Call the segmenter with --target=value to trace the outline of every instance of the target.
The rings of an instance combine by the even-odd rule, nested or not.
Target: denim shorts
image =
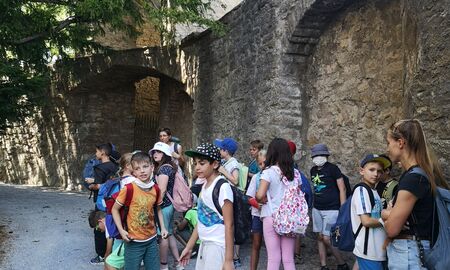
[[[395,239],[387,246],[388,266],[389,270],[401,270],[405,269],[414,270],[425,270],[426,268],[422,266],[420,261],[418,244],[415,240],[399,239]],[[422,240],[421,242],[425,250],[428,250],[430,247],[430,242],[426,240]]]
[[[263,233],[263,224],[260,218],[261,217],[256,216],[252,216],[251,231],[253,233]]]
[[[174,212],[174,208],[172,204],[170,205],[165,207],[161,209],[164,221],[164,223],[165,227],[168,232],[169,236],[173,234],[173,224]],[[158,227],[158,233],[160,236],[160,230]],[[157,215],[157,213],[154,214]]]

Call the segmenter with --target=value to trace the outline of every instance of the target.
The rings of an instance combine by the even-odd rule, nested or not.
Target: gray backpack
[[[450,257],[448,252],[450,249],[450,191],[439,187],[437,187],[435,197],[435,204],[439,222],[439,230],[436,242],[434,244],[430,250],[424,250],[420,243],[419,247],[423,256],[421,256],[421,261],[426,268],[430,270],[440,270],[447,269],[450,265]],[[418,167],[414,167],[410,173],[415,173],[423,176],[428,179],[428,177],[424,171]],[[433,214],[433,235],[434,233],[434,225],[435,219]]]

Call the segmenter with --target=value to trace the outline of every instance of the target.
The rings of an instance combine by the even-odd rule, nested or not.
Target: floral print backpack
[[[281,176],[281,181],[286,187],[285,191],[278,210],[272,214],[273,222],[273,226],[275,230],[279,235],[293,237],[299,234],[304,234],[309,223],[308,208],[304,193],[301,190],[301,178],[300,172],[296,169],[294,169],[294,177],[293,181],[288,181],[279,168],[274,167]]]

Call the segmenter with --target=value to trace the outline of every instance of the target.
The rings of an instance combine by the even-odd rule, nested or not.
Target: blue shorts
[[[168,232],[169,236],[173,234],[173,224],[174,212],[174,208],[172,204],[170,205],[165,207],[161,209],[164,221],[164,223],[165,227]],[[160,234],[160,230],[159,226],[157,232],[159,236]],[[157,213],[154,214],[157,215]]]
[[[256,216],[252,216],[251,231],[253,233],[263,233],[263,224],[260,218],[261,217]]]
[[[358,264],[360,270],[384,270],[383,261],[377,261],[366,259],[359,257],[356,256]]]

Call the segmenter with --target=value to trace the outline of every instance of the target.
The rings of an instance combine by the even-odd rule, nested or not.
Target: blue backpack
[[[313,195],[311,186],[306,176],[301,172],[300,171],[301,177],[301,190],[305,195],[305,199],[308,205],[308,208],[311,209],[312,207],[312,203]]]
[[[422,254],[421,259],[423,265],[428,269],[448,269],[450,262],[450,257],[448,251],[450,248],[450,190],[438,187],[437,186],[435,197],[435,211],[433,211],[432,240],[434,239],[435,218],[434,213],[437,213],[439,224],[439,230],[436,241],[429,250],[423,250],[423,246],[418,242]],[[419,167],[415,167],[409,172],[418,174],[428,178],[427,174]]]
[[[360,186],[367,189],[369,195],[370,201],[372,208],[375,204],[375,200],[371,188],[367,184],[363,183],[358,183],[355,187],[350,197],[348,197],[344,204],[340,207],[338,216],[335,225],[331,229],[331,239],[332,245],[340,250],[345,251],[353,251],[355,244],[355,240],[361,230],[363,226],[362,222],[354,234],[352,229],[351,214],[351,202],[354,190]],[[364,245],[364,254],[367,254],[369,231],[370,230],[366,230],[365,240]]]
[[[106,212],[106,204],[105,200],[109,198],[114,194],[120,190],[120,184],[121,178],[116,178],[108,180],[103,184],[102,184],[99,190],[96,203],[96,206],[98,210]]]
[[[87,184],[84,180],[86,178],[94,178],[94,166],[95,166],[101,163],[100,160],[96,159],[95,155],[86,162],[83,170],[83,186],[85,186],[87,190],[88,188],[89,190],[89,184]]]

